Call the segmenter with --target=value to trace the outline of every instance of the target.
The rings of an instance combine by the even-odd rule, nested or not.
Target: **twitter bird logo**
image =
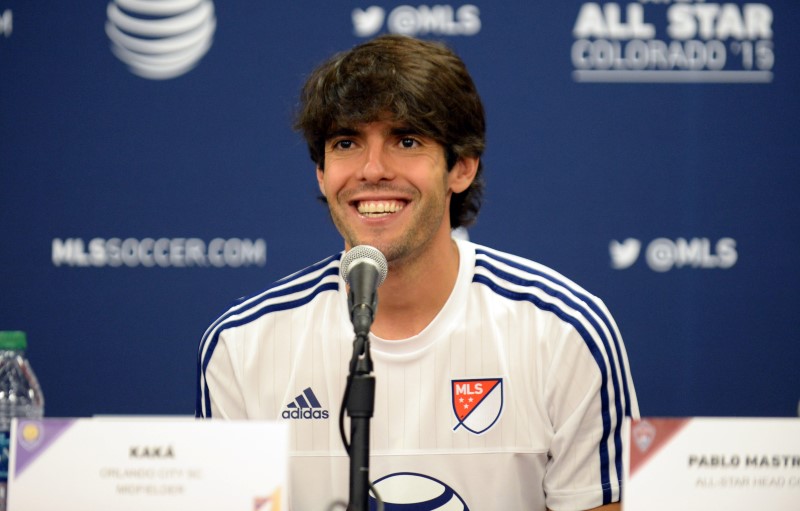
[[[610,252],[612,268],[617,269],[624,269],[628,268],[634,264],[638,258],[641,247],[641,242],[633,238],[628,238],[621,243],[613,239],[609,245],[609,252]]]
[[[378,6],[372,6],[364,10],[356,7],[352,12],[352,18],[355,35],[359,37],[368,37],[377,33],[383,25],[385,17],[385,10]]]

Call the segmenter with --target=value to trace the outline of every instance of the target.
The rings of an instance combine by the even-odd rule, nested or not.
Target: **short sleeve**
[[[560,334],[550,340],[552,357],[548,373],[545,399],[554,434],[550,448],[544,484],[548,508],[555,510],[585,510],[620,500],[622,472],[622,452],[621,423],[625,415],[638,412],[627,368],[627,360],[619,333],[610,316],[603,322],[595,316],[586,318],[569,318]]]

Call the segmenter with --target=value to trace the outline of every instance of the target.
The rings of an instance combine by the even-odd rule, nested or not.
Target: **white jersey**
[[[460,266],[454,290],[439,314],[420,334],[408,339],[387,341],[371,335],[376,385],[375,412],[371,424],[370,477],[385,503],[408,509],[491,510],[587,509],[619,500],[622,471],[622,416],[639,416],[626,353],[617,327],[602,302],[559,274],[540,264],[459,240]],[[199,349],[197,416],[206,418],[279,420],[291,423],[289,506],[296,511],[326,510],[331,501],[348,499],[349,462],[340,439],[338,420],[354,335],[348,314],[345,286],[339,275],[340,253],[279,281],[263,293],[240,302],[209,327]]]

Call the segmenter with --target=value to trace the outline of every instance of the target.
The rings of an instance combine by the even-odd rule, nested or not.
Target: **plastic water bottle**
[[[25,355],[27,344],[26,333],[19,331],[0,331],[0,511],[6,511],[7,484],[9,465],[10,437],[11,422],[13,418],[29,418],[33,419],[42,418],[44,410],[44,399],[37,379]]]

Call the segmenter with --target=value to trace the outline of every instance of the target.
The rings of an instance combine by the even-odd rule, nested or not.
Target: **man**
[[[378,248],[388,258],[389,274],[381,287],[371,338],[376,383],[375,414],[371,422],[371,477],[384,501],[427,509],[508,510],[589,509],[619,502],[622,447],[621,418],[639,413],[620,333],[602,302],[556,272],[534,262],[451,237],[451,230],[473,222],[480,206],[485,124],[482,104],[463,62],[444,46],[401,36],[383,36],[332,58],[311,74],[303,90],[297,125],[306,137],[319,185],[346,250],[364,243]],[[208,329],[199,349],[198,417],[273,419],[291,422],[290,505],[298,511],[325,509],[328,502],[347,498],[348,461],[341,443],[337,421],[354,337],[347,310],[346,286],[339,276],[340,253],[279,281],[267,290],[234,306]]]

